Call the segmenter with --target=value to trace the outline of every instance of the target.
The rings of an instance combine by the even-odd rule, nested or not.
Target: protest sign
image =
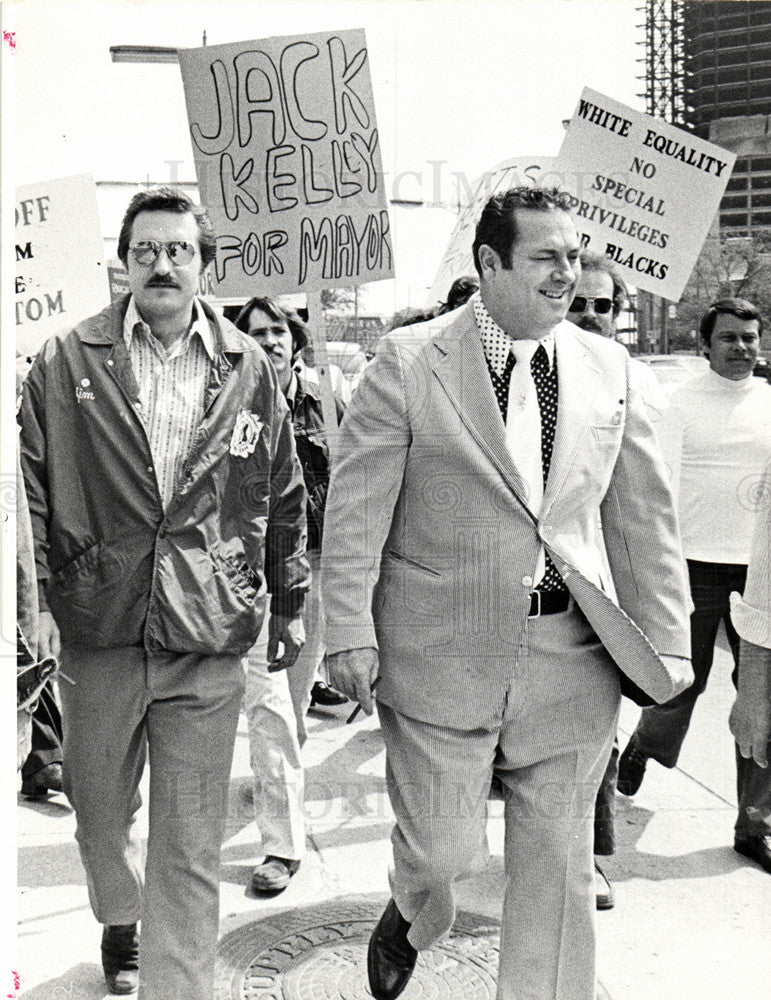
[[[622,276],[637,287],[674,301],[679,301],[713,221],[736,159],[734,154],[677,127],[634,110],[598,92],[585,88],[571,119],[556,164],[556,172],[563,175],[563,186],[574,195],[574,219],[584,246],[613,260]]]
[[[17,353],[31,357],[52,333],[68,329],[81,320],[105,307],[109,301],[107,277],[94,182],[91,175],[83,174],[22,186],[16,189],[15,217],[16,265],[15,290],[15,324]]]
[[[279,37],[178,51],[201,200],[209,211],[218,240],[212,275],[216,295],[225,296],[315,291],[333,285],[354,285],[393,276],[393,254],[365,36],[359,29],[297,36]]]
[[[476,273],[473,261],[472,248],[476,225],[486,202],[494,193],[525,184],[556,184],[557,180],[549,175],[555,160],[544,156],[522,156],[503,161],[474,181],[467,204],[462,208],[443,256],[426,303],[429,308],[444,300],[453,281],[458,277]]]

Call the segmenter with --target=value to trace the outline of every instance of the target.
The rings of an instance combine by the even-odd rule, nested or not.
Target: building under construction
[[[648,0],[641,12],[645,12],[645,96],[647,113],[693,130],[696,134],[736,153],[738,158],[720,209],[720,224],[723,235],[771,237],[771,2],[760,0]]]

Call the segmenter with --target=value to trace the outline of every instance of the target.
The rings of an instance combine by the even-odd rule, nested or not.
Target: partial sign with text
[[[354,285],[393,276],[393,253],[365,35],[359,29],[226,44],[179,51],[179,55],[201,200],[210,213],[217,237],[217,254],[211,271],[216,295],[227,296],[312,291],[335,285]]]
[[[83,319],[105,307],[110,302],[94,180],[88,173],[25,185],[16,189],[15,218],[15,320],[17,353],[32,357],[51,334],[71,328]]]
[[[644,114],[586,87],[571,120],[556,163],[556,171],[564,177],[563,186],[575,196],[575,223],[586,247],[613,260],[624,278],[637,287],[674,301],[679,301],[713,221],[736,159],[735,154],[663,121]]]
[[[553,158],[537,155],[511,158],[501,162],[474,181],[468,203],[461,209],[426,302],[429,307],[444,299],[453,281],[465,275],[473,275],[475,271],[472,248],[477,224],[486,203],[492,195],[520,185],[540,186],[559,183],[550,172],[554,162]]]

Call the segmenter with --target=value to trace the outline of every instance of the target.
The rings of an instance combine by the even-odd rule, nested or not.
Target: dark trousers
[[[22,768],[22,779],[32,778],[36,773],[49,764],[62,762],[62,723],[60,710],[51,690],[49,681],[42,689],[37,705],[31,719],[31,749]]]
[[[724,624],[734,662],[733,681],[736,686],[739,667],[739,638],[731,621],[729,597],[732,591],[743,593],[747,569],[746,565],[699,562],[688,560],[691,593],[694,609],[691,618],[691,654],[695,678],[694,684],[669,702],[644,709],[632,739],[640,751],[668,768],[676,766],[696,702],[706,687],[713,660],[715,643],[720,623]],[[742,836],[771,833],[771,768],[762,769],[754,761],[742,759],[737,750],[737,785],[739,808],[736,830]]]
[[[594,854],[605,856],[615,854],[615,812],[616,790],[618,774],[619,746],[617,736],[614,742],[610,758],[599,788],[595,802],[594,829]]]

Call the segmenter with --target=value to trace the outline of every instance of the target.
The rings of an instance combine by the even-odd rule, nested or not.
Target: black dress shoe
[[[22,781],[21,790],[22,795],[30,799],[47,797],[49,791],[62,792],[62,765],[53,761]]]
[[[413,972],[417,958],[417,952],[408,941],[407,934],[411,925],[402,916],[392,898],[386,908],[374,930],[369,942],[367,962],[370,989],[375,1000],[394,1000],[403,992]]]
[[[127,925],[109,925],[104,927],[101,946],[103,970],[109,993],[115,995],[129,995],[138,991],[139,949],[139,937],[136,923]]]
[[[348,699],[341,693],[332,688],[322,681],[317,681],[312,685],[310,706],[320,705],[325,707],[339,705],[345,703]]]
[[[771,835],[756,835],[744,837],[736,837],[734,843],[734,850],[759,864],[766,872],[771,873]]]
[[[252,890],[256,892],[279,892],[287,887],[290,880],[298,870],[300,866],[300,859],[287,859],[276,856],[267,856],[261,864],[253,869],[250,885]]]
[[[636,794],[642,783],[646,768],[648,757],[638,749],[634,741],[630,740],[620,757],[617,782],[617,789],[626,796],[632,796]]]

